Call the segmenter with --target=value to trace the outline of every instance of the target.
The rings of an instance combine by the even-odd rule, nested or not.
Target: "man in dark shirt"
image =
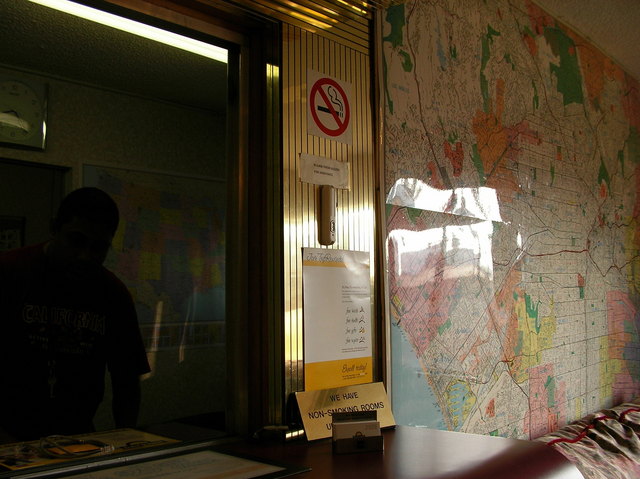
[[[104,396],[105,370],[110,372],[113,395],[113,414],[116,427],[131,427],[136,425],[140,399],[140,376],[150,370],[140,333],[133,301],[125,285],[103,266],[119,221],[118,209],[114,201],[104,192],[96,188],[81,188],[70,193],[62,202],[52,226],[52,237],[48,242],[0,254],[0,436],[5,435],[4,440],[29,440],[55,434],[75,434],[93,431],[93,416]]]

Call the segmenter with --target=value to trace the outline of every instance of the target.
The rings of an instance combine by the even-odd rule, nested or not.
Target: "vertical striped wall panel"
[[[309,32],[318,34],[364,53],[369,53],[369,23],[376,8],[390,3],[385,0],[374,2],[336,0],[236,0],[234,2],[262,15],[280,20],[288,25],[297,27]]]
[[[301,182],[299,178],[300,153],[305,153],[350,163],[351,171],[351,189],[337,191],[337,240],[330,248],[364,251],[370,252],[373,290],[375,175],[373,123],[370,93],[371,74],[369,53],[327,37],[290,24],[283,24],[282,74],[283,172],[284,261],[285,383],[286,394],[304,389],[303,366],[303,310],[301,249],[305,247],[321,247],[317,240],[315,186]],[[313,70],[351,84],[352,141],[350,145],[308,134],[307,129],[307,70]]]

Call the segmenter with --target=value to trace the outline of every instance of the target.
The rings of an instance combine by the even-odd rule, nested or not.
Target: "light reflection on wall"
[[[302,357],[303,346],[302,323],[302,308],[298,308],[294,310],[286,312],[285,317],[285,360],[288,361],[296,360]]]
[[[390,190],[386,200],[387,204],[416,208],[424,210],[444,213],[486,220],[502,222],[499,210],[498,199],[495,189],[486,187],[472,188],[461,188],[442,190],[434,188],[418,179],[408,178],[399,178]]]
[[[331,249],[339,249],[363,251],[369,251],[373,248],[369,243],[369,238],[363,239],[362,235],[357,234],[361,229],[365,229],[369,230],[373,228],[374,219],[374,213],[373,208],[367,207],[363,208],[358,211],[354,211],[348,207],[343,206],[341,202],[341,194],[339,189],[338,198],[338,202],[336,210],[336,243],[329,247]],[[317,248],[322,247],[318,242],[318,233],[317,220],[315,215],[315,204],[310,209],[314,214],[306,218],[296,222],[284,221],[283,233],[285,238],[292,238],[300,234],[300,230],[304,232],[303,239],[303,247],[310,247]]]
[[[486,279],[493,280],[493,271],[491,247],[492,243],[493,224],[490,220],[467,225],[448,226],[420,231],[413,231],[398,229],[391,231],[388,236],[394,255],[395,276],[403,287],[444,279],[451,279],[469,276],[481,276]]]
[[[417,286],[440,281],[472,276],[476,276],[484,280],[493,281],[492,239],[495,222],[502,222],[496,191],[487,187],[438,190],[418,179],[404,178],[396,181],[387,197],[387,204],[413,208],[445,214],[447,217],[440,217],[434,227],[415,230],[395,229],[388,232],[390,267],[395,268],[391,273],[402,287]]]

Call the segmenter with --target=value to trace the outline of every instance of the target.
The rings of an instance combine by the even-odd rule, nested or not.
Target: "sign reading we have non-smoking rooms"
[[[352,119],[351,96],[351,85],[338,79],[312,70],[307,70],[307,129],[310,134],[342,142],[348,144],[352,144],[352,134],[351,127]]]
[[[369,252],[313,248],[303,248],[303,299],[305,391],[317,390],[372,382],[371,297]]]
[[[307,439],[311,441],[332,436],[332,427],[333,413],[356,413],[362,411],[376,411],[377,420],[382,428],[394,426],[395,421],[385,389],[383,384],[378,382],[314,391],[295,392]]]

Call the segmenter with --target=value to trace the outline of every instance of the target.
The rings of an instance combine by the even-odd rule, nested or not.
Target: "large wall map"
[[[598,50],[529,1],[519,0],[418,0],[392,6],[384,12],[383,38],[389,306],[392,325],[392,400],[397,423],[532,439],[598,409],[633,398],[640,392],[640,357],[638,332],[639,276],[640,95],[638,83]]]

